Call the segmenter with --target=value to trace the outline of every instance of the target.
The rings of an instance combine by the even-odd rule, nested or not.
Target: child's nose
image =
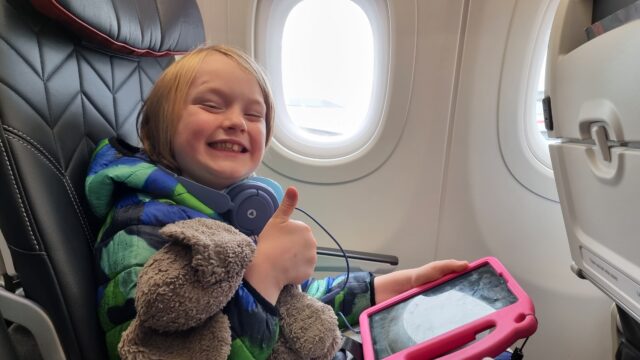
[[[233,129],[243,131],[247,129],[246,125],[243,112],[234,109],[230,109],[225,118],[225,128],[229,129]]]

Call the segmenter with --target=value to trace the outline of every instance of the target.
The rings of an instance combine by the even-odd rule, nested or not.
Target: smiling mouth
[[[225,142],[213,142],[215,143],[210,143],[209,146],[214,149],[219,150],[237,153],[247,153],[248,149],[241,145],[235,143]]]

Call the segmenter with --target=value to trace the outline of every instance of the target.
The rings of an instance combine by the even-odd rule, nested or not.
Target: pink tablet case
[[[402,359],[413,360],[437,359],[444,360],[476,360],[486,356],[497,356],[519,339],[532,335],[537,329],[534,306],[530,298],[507,271],[505,267],[494,257],[486,257],[473,262],[465,271],[448,275],[438,280],[410,290],[364,311],[359,318],[363,348],[364,360],[374,360],[375,356],[370,328],[369,318],[376,313],[454,278],[487,264],[491,265],[499,276],[504,279],[508,287],[518,300],[514,303],[476,320],[389,356],[384,359],[389,360],[398,360]],[[465,347],[461,347],[475,340],[477,334],[493,328],[490,333],[481,339]]]

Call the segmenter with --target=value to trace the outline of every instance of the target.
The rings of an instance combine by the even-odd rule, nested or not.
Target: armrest
[[[398,260],[397,256],[391,255],[349,250],[344,250],[349,260],[350,272],[367,271],[376,274],[383,274],[393,271],[398,264]],[[342,253],[338,248],[321,247],[317,247],[318,261],[316,268],[316,273],[337,273],[346,271],[346,264]]]
[[[21,296],[12,293],[1,287],[0,288],[0,313],[4,314],[7,320],[17,323],[24,326],[31,331],[34,336],[44,360],[65,360],[66,358],[55,329],[52,322],[42,308],[34,302]]]
[[[8,330],[3,316],[0,310],[0,358],[8,360],[19,360],[16,353],[12,342],[9,336]]]
[[[350,250],[345,250],[346,255],[350,259],[361,260],[380,263],[385,263],[394,266],[398,266],[398,260],[397,256],[384,254],[373,253]],[[343,258],[344,256],[340,250],[335,248],[323,247],[317,247],[317,254],[321,256],[326,256]]]

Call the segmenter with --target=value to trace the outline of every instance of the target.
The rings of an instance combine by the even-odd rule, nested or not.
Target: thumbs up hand
[[[299,284],[310,277],[313,273],[317,259],[316,252],[317,244],[310,227],[304,223],[290,218],[298,202],[298,191],[293,187],[289,187],[286,191],[282,203],[265,226],[258,238],[256,250],[253,261],[245,271],[245,279],[264,297],[274,305],[277,300],[278,296],[283,287],[288,284]]]
[[[298,190],[294,187],[289,187],[286,191],[283,198],[282,202],[278,208],[272,216],[271,220],[275,220],[276,222],[283,223],[289,221],[291,216],[293,212],[297,206],[298,200]]]

